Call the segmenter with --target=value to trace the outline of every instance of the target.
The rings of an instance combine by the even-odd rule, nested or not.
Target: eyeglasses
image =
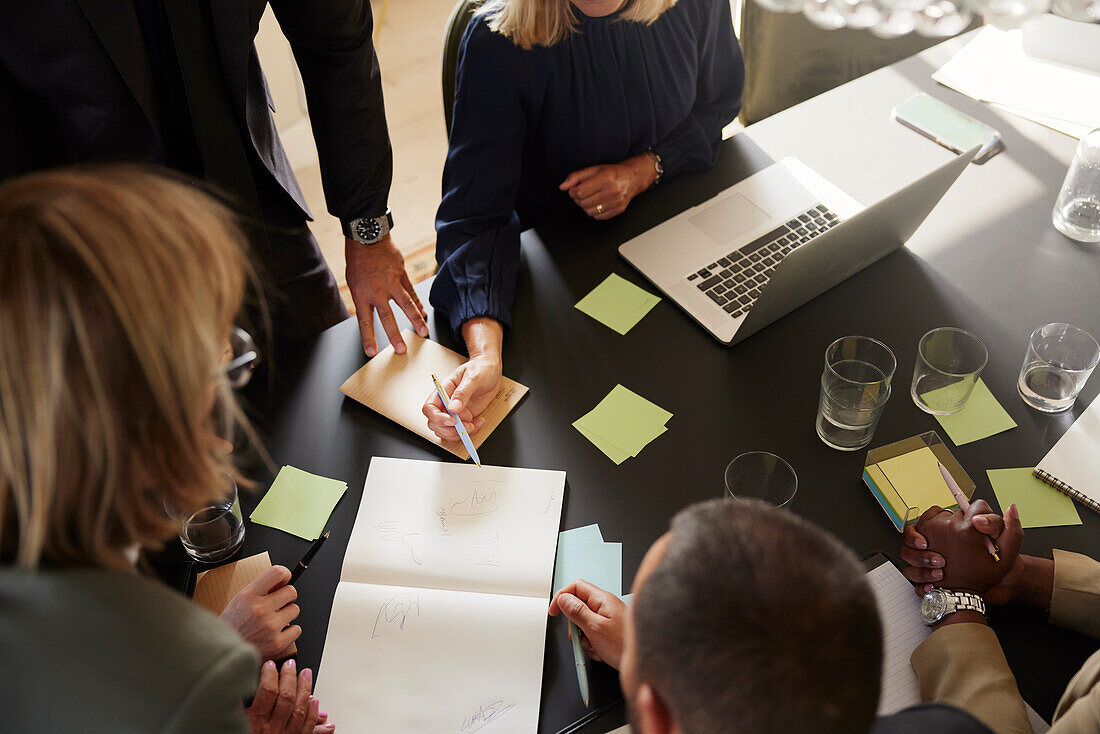
[[[234,327],[230,335],[229,344],[226,350],[226,356],[228,360],[221,368],[223,373],[231,387],[240,388],[246,385],[251,378],[254,369],[261,359],[253,337],[242,328]]]

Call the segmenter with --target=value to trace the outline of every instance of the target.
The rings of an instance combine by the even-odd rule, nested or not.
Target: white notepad
[[[548,606],[565,481],[565,472],[377,458],[372,461],[335,596],[319,673],[318,696],[333,721],[346,731],[394,734],[438,734],[442,732],[529,732],[537,731]]]
[[[1082,413],[1050,451],[1037,465],[1036,469],[1045,472],[1055,479],[1076,491],[1094,503],[1100,502],[1100,399],[1094,399],[1087,409]]]

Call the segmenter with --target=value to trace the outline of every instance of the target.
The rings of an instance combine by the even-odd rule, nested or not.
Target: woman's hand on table
[[[576,580],[563,588],[552,599],[549,609],[550,616],[563,615],[580,629],[583,635],[581,642],[583,650],[587,656],[595,660],[604,662],[616,669],[620,668],[624,642],[624,627],[626,604],[617,596],[583,580]]]
[[[616,164],[603,164],[582,169],[571,173],[560,186],[587,215],[597,220],[605,220],[620,215],[635,197],[652,186],[657,176],[653,158],[648,153],[643,153]]]
[[[450,407],[459,416],[470,435],[474,435],[484,427],[485,421],[482,415],[496,396],[502,376],[501,350],[503,339],[503,328],[499,322],[486,318],[478,318],[465,322],[462,331],[471,358],[441,381],[444,390],[450,398]],[[444,407],[440,397],[434,389],[425,402],[422,410],[428,421],[429,428],[442,440],[460,441],[454,420]]]
[[[251,726],[252,734],[328,734],[335,730],[335,725],[327,722],[327,714],[319,711],[319,701],[311,695],[312,683],[312,671],[307,668],[298,674],[293,660],[287,660],[279,670],[273,661],[269,660],[262,666],[259,685],[251,706],[245,710]]]
[[[291,572],[283,566],[275,565],[266,571],[256,580],[239,591],[221,613],[220,618],[237,632],[245,640],[257,648],[261,658],[273,658],[284,650],[302,634],[301,626],[291,624],[299,615],[300,609],[296,603],[297,593],[294,587],[289,584]]]

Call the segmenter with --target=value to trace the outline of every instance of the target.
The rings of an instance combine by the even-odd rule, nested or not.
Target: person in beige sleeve
[[[934,631],[914,652],[911,661],[919,678],[922,700],[949,703],[971,713],[998,734],[1032,733],[1032,729],[1014,678],[995,634],[986,623],[983,604],[1019,603],[1049,610],[1050,623],[1100,638],[1100,563],[1086,556],[1062,550],[1054,550],[1052,560],[1019,554],[1024,535],[1015,504],[1002,517],[993,513],[988,504],[979,499],[966,513],[931,507],[916,524],[905,528],[901,557],[908,565],[904,572],[924,599],[921,613]],[[1070,682],[1057,707],[1051,729],[1051,734],[1100,734],[1100,651],[1090,657]],[[982,610],[947,611],[959,600],[965,608],[968,594],[982,598]],[[985,546],[985,536],[994,539],[1000,551],[1001,563],[992,560]]]

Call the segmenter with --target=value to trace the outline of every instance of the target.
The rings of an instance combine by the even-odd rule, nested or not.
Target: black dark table
[[[1048,417],[1026,408],[1014,387],[1030,330],[1063,319],[1100,334],[1096,294],[1100,276],[1100,251],[1075,244],[1050,228],[1050,207],[1072,152],[1072,141],[1021,120],[1009,119],[931,83],[926,75],[949,54],[950,44],[871,75],[779,115],[725,142],[716,168],[664,184],[637,199],[625,215],[608,223],[566,221],[525,233],[515,332],[506,344],[505,373],[530,387],[530,393],[479,452],[484,463],[566,470],[568,474],[562,529],[598,522],[606,539],[623,542],[624,587],[629,587],[642,556],[676,512],[692,502],[721,496],[725,464],[744,450],[765,449],[787,458],[799,475],[799,489],[791,510],[833,531],[856,551],[897,551],[900,538],[860,478],[865,452],[842,453],[824,446],[813,429],[824,349],[835,338],[851,333],[872,336],[890,345],[899,360],[894,392],[870,447],[940,428],[909,399],[908,388],[918,338],[930,328],[947,324],[965,328],[984,338],[991,356],[983,378],[1018,424],[1014,430],[961,447],[950,447],[977,483],[976,495],[998,508],[984,469],[1035,465],[1097,393],[1100,381],[1091,381],[1071,413]],[[612,271],[646,288],[650,286],[617,255],[618,244],[787,154],[778,140],[791,140],[793,152],[866,203],[939,164],[948,153],[887,120],[888,109],[921,87],[1002,130],[1008,150],[981,168],[971,166],[910,244],[731,349],[721,346],[665,299],[626,336],[616,334],[572,308],[577,301]],[[274,399],[260,411],[274,461],[348,481],[349,489],[328,523],[333,537],[298,584],[302,607],[299,665],[317,668],[342,559],[372,455],[450,461],[454,458],[341,395],[337,387],[364,362],[355,321],[350,319],[279,363]],[[1042,615],[998,609],[991,616],[1026,699],[1047,719],[1070,676],[1098,644],[1086,637],[1047,626]],[[619,382],[674,414],[666,432],[635,457],[617,467],[570,426]],[[589,714],[579,700],[570,645],[559,618],[549,622],[539,732],[559,732]],[[1027,530],[1025,552],[1044,556],[1055,546],[1100,557],[1100,517],[1081,507],[1082,526]],[[592,709],[611,713],[583,731],[604,732],[623,722],[616,674],[600,664],[592,664]],[[278,531],[250,524],[244,554],[269,550],[274,562],[293,565],[309,544]],[[832,132],[844,109],[862,121],[855,99],[874,109],[875,121]],[[431,318],[432,338],[459,349],[441,321]]]

